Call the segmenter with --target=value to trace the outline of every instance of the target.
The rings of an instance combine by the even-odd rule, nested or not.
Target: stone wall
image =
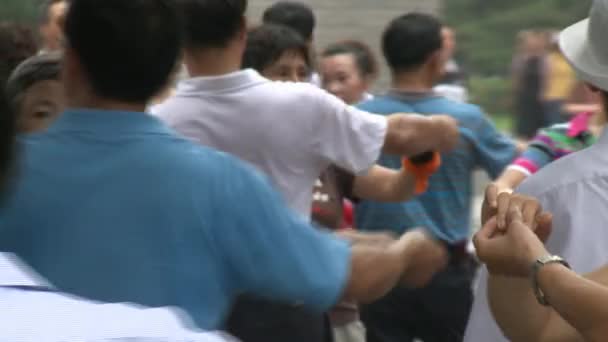
[[[317,49],[321,49],[329,43],[345,39],[359,39],[370,45],[377,52],[377,58],[382,57],[379,53],[380,44],[379,39],[383,29],[392,18],[409,11],[421,11],[435,13],[439,11],[440,0],[300,0],[309,4],[315,10],[318,21],[318,28],[316,34],[316,43]],[[275,0],[250,0],[249,16],[252,23],[258,23],[264,10],[277,1]],[[376,89],[384,89],[387,85],[387,70],[383,68],[382,76],[377,85]]]

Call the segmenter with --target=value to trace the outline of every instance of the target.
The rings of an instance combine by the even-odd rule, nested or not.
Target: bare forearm
[[[495,276],[490,276],[488,284],[488,298],[491,310],[498,325],[508,339],[516,342],[539,341],[541,333],[548,322],[550,315],[550,310],[539,305],[533,295],[530,279],[510,278]]]
[[[546,265],[539,273],[539,285],[554,310],[554,317],[546,328],[543,342],[564,341],[608,341],[608,336],[608,294],[608,288],[601,283],[606,270],[601,270],[597,273],[590,275],[588,280],[561,265]]]
[[[503,173],[494,183],[499,189],[499,193],[505,191],[511,191],[519,186],[528,176],[524,172],[511,168],[507,168]]]
[[[354,300],[360,303],[367,303],[372,302],[380,298],[389,292],[399,281],[406,268],[406,258],[403,252],[395,244],[388,248],[383,247],[364,245],[357,245],[353,246],[353,252],[351,270],[351,277],[343,299],[350,300]]]
[[[337,235],[349,241],[355,245],[361,245],[376,246],[387,247],[396,242],[396,237],[390,233],[370,233],[358,232],[354,230],[343,230],[337,233]]]
[[[409,200],[413,195],[415,188],[415,177],[403,169],[398,171],[378,166],[374,166],[367,175],[356,177],[353,192],[358,198],[384,202],[401,202]]]
[[[405,156],[410,157],[431,151],[441,151],[445,149],[444,142],[444,136],[452,129],[445,120],[434,117],[428,117],[417,115],[396,114],[388,117],[388,128],[384,148],[385,153]]]

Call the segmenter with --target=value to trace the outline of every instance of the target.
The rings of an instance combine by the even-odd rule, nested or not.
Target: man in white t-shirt
[[[309,84],[272,83],[252,70],[240,71],[241,57],[245,47],[246,27],[245,11],[246,1],[232,0],[230,6],[222,0],[182,0],[186,27],[186,50],[184,58],[192,78],[180,83],[174,96],[154,109],[155,114],[180,133],[200,143],[235,155],[251,163],[266,173],[280,190],[291,207],[303,215],[309,216],[312,202],[312,188],[316,179],[331,163],[355,174],[363,174],[374,165],[382,151],[398,155],[411,156],[433,150],[443,151],[451,149],[458,140],[457,122],[446,116],[424,117],[413,115],[395,115],[387,117],[369,114],[347,105],[337,98]]]
[[[313,194],[311,190],[320,174],[332,164],[357,175],[367,172],[376,162],[382,151],[398,155],[411,156],[434,150],[445,151],[453,148],[459,137],[457,122],[452,118],[440,116],[430,118],[414,115],[397,115],[384,117],[367,113],[347,105],[337,98],[311,84],[281,83],[271,82],[252,70],[240,70],[242,57],[246,44],[246,0],[184,0],[177,3],[181,5],[185,39],[184,61],[192,78],[179,84],[175,94],[164,103],[154,108],[153,112],[178,132],[201,144],[233,154],[253,165],[265,173],[282,193],[289,206],[305,217],[310,217]],[[321,330],[323,317],[317,313],[302,312],[297,303],[276,307],[271,303],[252,298],[242,307],[243,317],[256,317],[236,327],[229,325],[229,331],[244,340],[250,342],[276,340],[316,342],[322,333],[304,336],[308,333]],[[243,193],[243,200],[247,201],[247,193]]]

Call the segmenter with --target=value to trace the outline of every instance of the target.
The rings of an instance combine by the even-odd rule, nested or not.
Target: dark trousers
[[[237,302],[227,322],[227,331],[234,336],[245,342],[325,342],[332,341],[332,337],[328,319],[326,315],[312,312],[303,307],[273,302],[243,295]]]
[[[458,342],[463,340],[464,334],[469,317],[473,299],[472,284],[477,268],[477,263],[471,256],[453,257],[447,268],[436,276],[426,288],[420,289],[397,288],[382,299],[372,304],[362,307],[362,319],[367,329],[367,342],[409,342],[419,339],[425,342]]]

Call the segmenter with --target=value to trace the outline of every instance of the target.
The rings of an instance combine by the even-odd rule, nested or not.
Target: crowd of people
[[[380,40],[392,87],[381,94],[371,94],[381,63],[367,45],[357,40],[342,40],[316,51],[314,10],[304,3],[280,0],[265,11],[259,24],[247,21],[247,0],[48,0],[41,8],[38,31],[15,23],[0,23],[0,173],[2,184],[0,216],[0,316],[7,324],[0,332],[2,341],[300,341],[304,342],[483,341],[606,341],[604,301],[608,301],[603,222],[608,197],[603,150],[605,111],[582,112],[572,118],[543,121],[524,147],[499,131],[480,107],[469,103],[454,56],[454,32],[433,15],[415,12],[398,15],[386,25]],[[595,0],[589,19],[564,30],[547,60],[563,76],[571,65],[582,82],[604,102],[608,101],[608,53],[600,33],[608,18],[608,0]],[[474,240],[477,254],[470,250],[473,173],[482,168],[494,181],[487,189],[482,214],[483,227]],[[533,113],[540,115],[562,111],[564,87],[555,87]],[[532,51],[521,63],[521,70],[545,63]],[[540,83],[524,70],[517,86],[525,88]],[[540,36],[527,32],[528,47],[535,48]],[[582,278],[574,273],[596,272]]]

